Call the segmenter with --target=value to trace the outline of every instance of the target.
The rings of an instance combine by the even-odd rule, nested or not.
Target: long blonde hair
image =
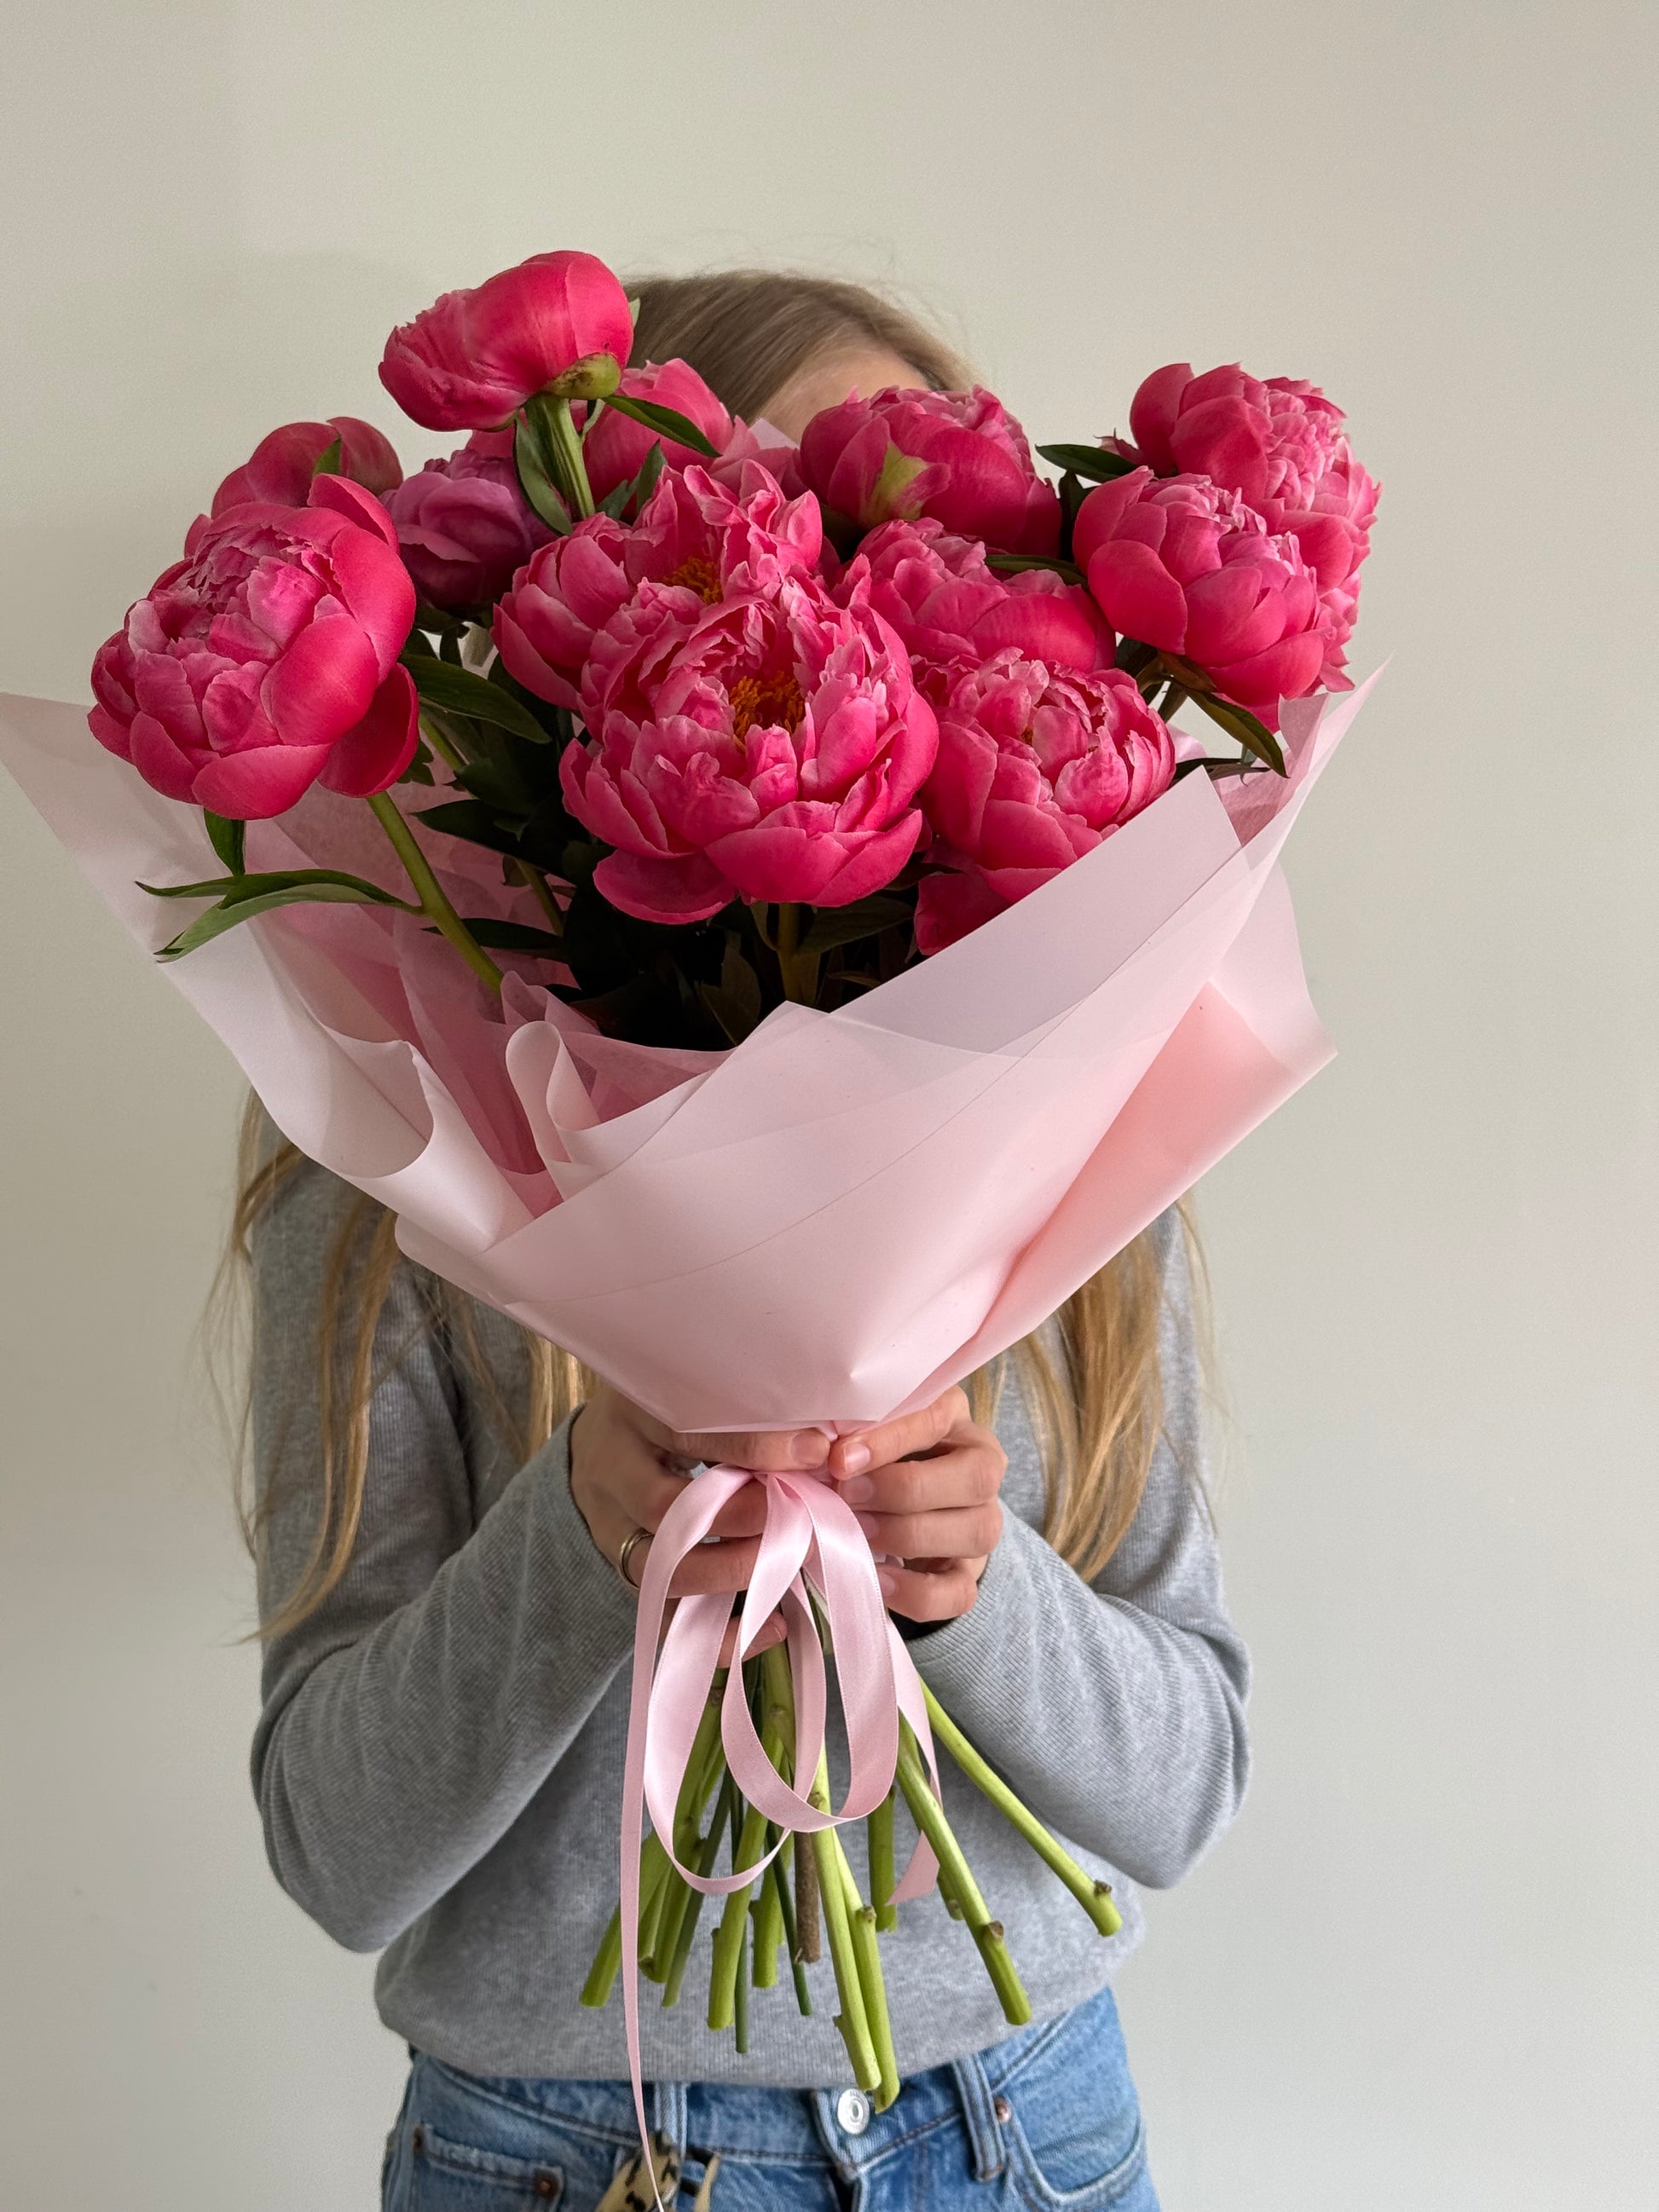
[[[1085,1579],[1097,1574],[1121,1541],[1141,1502],[1164,1413],[1158,1350],[1163,1273],[1150,1235],[1142,1235],[1071,1297],[1058,1314],[1058,1344],[1034,1334],[969,1380],[974,1418],[988,1421],[1010,1373],[1023,1392],[1042,1455],[1048,1540]],[[956,353],[898,304],[859,285],[790,272],[740,270],[681,277],[645,276],[628,287],[637,301],[635,360],[687,359],[733,412],[750,418],[805,366],[874,347],[899,355],[936,389],[958,389],[970,380]],[[294,1588],[260,1625],[266,1638],[285,1632],[320,1605],[346,1572],[357,1537],[368,1474],[371,1401],[385,1369],[376,1367],[377,1328],[400,1266],[392,1214],[362,1195],[347,1210],[326,1265],[318,1340],[319,1411],[323,1445],[313,1545]],[[592,1380],[571,1355],[523,1330],[521,1377],[504,1379],[485,1357],[471,1302],[419,1270],[422,1306],[434,1329],[442,1328],[488,1413],[518,1458],[527,1458],[589,1391]],[[241,1134],[236,1202],[225,1273],[246,1266],[254,1227],[301,1160],[292,1145],[267,1146],[258,1101],[250,1101]],[[242,1502],[243,1527],[251,1548],[280,1499],[271,1492]],[[1181,1219],[1196,1285],[1204,1278],[1185,1206]]]

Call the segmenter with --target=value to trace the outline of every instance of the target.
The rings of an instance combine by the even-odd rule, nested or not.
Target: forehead
[[[915,365],[889,349],[873,346],[839,348],[805,364],[772,395],[761,412],[787,435],[796,436],[814,415],[846,399],[855,392],[864,398],[884,388],[926,389],[927,381]]]

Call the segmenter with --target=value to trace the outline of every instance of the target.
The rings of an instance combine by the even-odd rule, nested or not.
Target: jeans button
[[[1006,2125],[1012,2118],[1012,2107],[1006,2096],[1000,2094],[994,2099],[993,2107],[994,2117],[999,2124]]]
[[[838,2124],[846,2134],[855,2136],[860,2136],[868,2127],[872,2115],[872,2107],[866,2094],[854,2087],[841,2092],[836,2108]]]

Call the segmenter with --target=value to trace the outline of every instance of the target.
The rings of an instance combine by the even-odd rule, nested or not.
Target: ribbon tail
[[[731,1480],[689,1485],[670,1508],[648,1548],[638,1603],[623,1790],[619,1884],[623,2014],[630,2081],[640,2139],[646,2150],[658,2212],[668,2212],[657,2187],[644,2097],[640,2027],[638,1933],[639,1867],[645,1806],[649,1723],[658,1649],[672,1577],[686,1554],[700,1541],[722,1506],[742,1484]],[[666,1847],[672,1850],[672,1818]]]

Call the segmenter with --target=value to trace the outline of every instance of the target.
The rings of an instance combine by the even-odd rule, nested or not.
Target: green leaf
[[[185,955],[246,920],[287,905],[305,902],[377,902],[404,907],[405,902],[390,898],[366,884],[352,888],[347,883],[292,884],[216,907],[199,917],[156,953],[157,959],[171,960]]]
[[[653,443],[629,488],[629,499],[635,511],[641,507],[654,489],[665,465],[664,448],[660,443]]]
[[[306,869],[242,874],[182,885],[160,886],[140,883],[138,887],[161,898],[213,897],[228,908],[275,890],[320,887],[331,891],[343,890],[363,900],[403,908],[416,913],[420,908],[360,878],[337,871],[324,869]]]
[[[421,811],[417,818],[439,831],[517,858],[520,850],[518,830],[503,826],[499,812],[477,798],[451,801]]]
[[[1094,483],[1108,481],[1133,471],[1140,464],[1124,456],[1099,447],[1079,444],[1062,443],[1037,447],[1037,453],[1052,465]]]
[[[318,456],[313,465],[313,477],[342,473],[343,439],[337,434]]]
[[[520,483],[528,503],[544,523],[557,535],[568,534],[574,525],[571,513],[551,477],[535,432],[526,418],[520,416],[514,434],[514,461]]]
[[[461,617],[449,611],[437,609],[423,603],[418,605],[412,626],[414,630],[446,636],[453,634],[458,637],[463,634],[467,625]]]
[[[708,458],[718,458],[718,450],[696,424],[678,411],[655,402],[641,399],[618,392],[609,395],[602,404],[637,422],[668,441],[683,445]]]
[[[820,954],[842,945],[874,936],[890,927],[909,925],[913,919],[912,909],[905,902],[878,894],[843,908],[817,910],[798,949],[801,954]]]
[[[415,682],[422,703],[447,713],[459,714],[496,726],[538,745],[550,743],[549,734],[529,709],[504,689],[474,672],[433,655],[407,650],[399,657]]]
[[[722,961],[720,990],[749,1018],[751,1026],[761,1019],[764,1000],[759,978],[740,949],[740,940],[735,933],[728,933]]]
[[[1287,774],[1286,766],[1279,741],[1251,712],[1236,704],[1198,691],[1193,694],[1193,702],[1249,751],[1282,777]]]
[[[465,926],[477,943],[489,949],[543,953],[559,957],[563,952],[563,938],[545,929],[513,921],[487,917],[464,917]]]
[[[758,1024],[760,1016],[723,988],[703,981],[697,986],[698,996],[731,1042],[735,1045],[742,1043]]]
[[[204,820],[213,849],[233,876],[240,876],[244,872],[245,821],[225,817],[204,808]]]

